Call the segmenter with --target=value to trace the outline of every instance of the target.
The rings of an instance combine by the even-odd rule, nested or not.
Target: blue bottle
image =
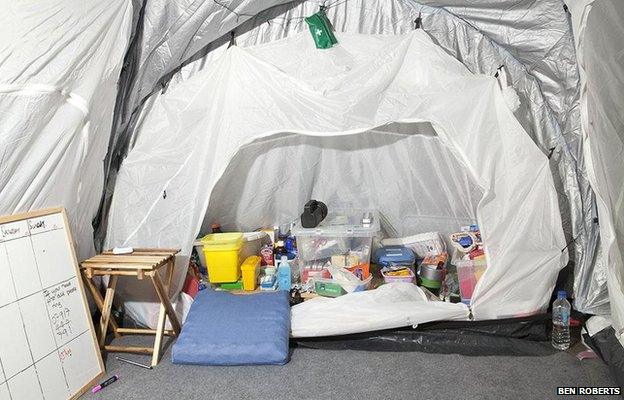
[[[290,291],[292,284],[291,271],[291,267],[289,263],[286,255],[283,255],[279,264],[277,276],[278,280],[278,284],[279,290],[283,290]]]

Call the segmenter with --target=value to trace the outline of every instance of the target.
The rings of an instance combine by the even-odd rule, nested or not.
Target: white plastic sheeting
[[[508,109],[495,78],[470,74],[464,66],[433,43],[427,34],[419,30],[400,36],[336,34],[341,44],[330,50],[317,51],[308,33],[301,34],[261,46],[246,48],[232,47],[202,71],[158,98],[140,126],[150,135],[140,135],[119,172],[112,202],[107,233],[107,246],[128,245],[181,247],[187,256],[199,230],[213,189],[242,147],[262,138],[289,133],[317,136],[356,136],[393,122],[412,123],[429,121],[444,145],[463,166],[483,194],[477,205],[476,214],[486,246],[489,267],[475,289],[472,311],[476,319],[501,318],[535,313],[545,310],[559,270],[568,260],[555,191],[547,160]],[[154,305],[130,301],[126,303],[129,314],[154,326],[158,308]],[[262,180],[245,183],[246,189],[255,193],[261,203],[274,194],[262,190]],[[388,176],[396,173],[391,163],[380,157],[372,164]],[[394,161],[407,166],[418,153],[417,147]],[[176,290],[180,287],[185,271],[183,258],[176,275]],[[357,163],[344,169],[342,174],[357,176]],[[126,286],[124,295],[130,300],[139,290]],[[286,168],[265,172],[283,177],[290,173]],[[293,197],[311,188],[293,187]]]
[[[624,131],[624,120],[622,112],[624,107],[624,8],[619,0],[600,0],[598,1],[583,1],[573,5],[576,17],[574,22],[577,39],[577,53],[581,75],[581,110],[583,134],[589,177],[597,198],[602,250],[606,258],[607,272],[606,277],[611,309],[611,317],[616,337],[624,346]]]
[[[462,303],[454,304],[437,301],[429,301],[426,296],[420,288],[410,283],[390,283],[370,291],[357,292],[334,299],[319,297],[305,301],[291,308],[291,336],[296,337],[310,337],[336,335],[357,333],[411,326],[415,326],[422,323],[441,320],[464,320],[468,318],[469,308]]]
[[[217,221],[228,230],[250,231],[262,227],[296,220],[301,213],[302,205],[312,198],[321,199],[331,208],[379,209],[382,217],[381,225],[384,232],[393,237],[404,236],[414,232],[430,231],[451,232],[462,226],[476,222],[476,209],[482,193],[470,174],[435,134],[430,124],[392,124],[382,128],[347,136],[307,136],[296,134],[280,135],[257,141],[240,149],[211,193],[209,206],[201,232],[208,232],[211,223]],[[276,174],[267,171],[281,171],[285,172]]]
[[[0,215],[60,205],[67,208],[79,258],[83,259],[93,254],[93,231],[91,223],[96,214],[102,196],[104,179],[103,161],[107,152],[116,94],[116,86],[131,30],[132,8],[129,2],[122,0],[104,2],[94,1],[56,1],[43,2],[33,1],[3,2],[0,18],[0,187]]]

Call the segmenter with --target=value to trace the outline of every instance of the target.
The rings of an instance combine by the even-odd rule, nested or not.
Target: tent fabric
[[[426,296],[420,288],[410,283],[402,283],[396,282],[384,285],[374,290],[358,292],[334,299],[318,297],[293,306],[291,312],[292,317],[291,336],[298,338],[341,335],[346,334],[351,334],[417,325],[426,322],[442,320],[465,320],[469,318],[469,307],[461,303],[455,304],[438,301],[428,301]]]
[[[415,232],[429,231],[450,232],[460,227],[476,223],[476,210],[483,193],[470,174],[437,136],[430,124],[393,124],[351,136],[307,136],[296,134],[279,135],[254,142],[241,148],[232,160],[224,174],[213,189],[201,232],[209,232],[211,222],[218,221],[224,229],[231,231],[252,231],[261,226],[272,226],[277,221],[287,222],[296,220],[301,213],[302,206],[309,198],[322,199],[331,209],[362,208],[383,204],[382,231],[390,237],[402,237]],[[289,174],[267,174],[267,171],[281,170],[286,162]],[[270,195],[257,196],[256,185],[261,187],[262,192]],[[376,168],[381,159],[386,168]],[[410,157],[410,163],[400,162]]]
[[[325,3],[332,20],[335,12],[342,14],[356,14],[361,24],[378,24],[373,18],[361,19],[361,14],[397,16],[396,20],[384,21],[383,29],[387,32],[405,22],[412,27],[420,8],[424,7],[423,19],[427,20],[433,8],[475,27],[499,44],[513,52],[522,63],[534,67],[548,97],[553,100],[552,107],[558,110],[561,118],[566,118],[570,101],[575,97],[573,80],[577,74],[573,64],[557,62],[563,57],[574,61],[573,39],[566,20],[563,4],[560,0],[545,0],[538,2],[523,0],[508,0],[504,2],[489,0],[472,1],[468,3],[462,0],[433,0],[394,2],[346,2],[337,0]],[[128,70],[126,74],[133,74],[132,87],[125,95],[123,118],[125,122],[144,99],[150,95],[159,84],[185,61],[191,58],[211,43],[248,21],[257,18],[261,12],[272,7],[283,5],[281,12],[299,6],[302,2],[288,2],[284,0],[274,0],[262,2],[239,0],[231,1],[226,4],[218,2],[172,2],[161,0],[143,2],[144,23],[131,61],[138,67]],[[297,25],[285,19],[276,19],[275,23],[279,25]],[[318,9],[320,2],[310,1],[302,4]],[[442,30],[452,27],[450,22],[447,26],[428,24]],[[535,27],[538,31],[523,29],[526,23]]]
[[[248,1],[212,2],[125,0],[100,3],[54,0],[43,5],[29,1],[9,4],[1,18],[2,37],[7,39],[0,50],[0,149],[0,213],[10,213],[61,204],[67,207],[80,259],[93,255],[91,222],[107,185],[106,204],[114,188],[116,170],[139,136],[150,135],[141,122],[152,119],[152,108],[163,102],[160,97],[200,73],[223,55],[232,30],[239,45],[261,44],[290,36],[305,29],[302,18],[318,10],[318,1]],[[567,246],[574,264],[574,307],[580,311],[601,315],[613,312],[617,335],[621,335],[623,315],[621,269],[618,187],[617,153],[622,141],[617,132],[621,122],[613,112],[622,106],[608,89],[617,86],[621,63],[611,57],[619,51],[621,27],[613,17],[620,11],[617,1],[569,1],[569,15],[561,0],[473,0],[424,0],[418,1],[340,0],[326,2],[330,19],[340,32],[404,34],[413,28],[415,18],[422,15],[422,25],[434,42],[473,73],[491,75],[503,63],[523,105],[514,115],[541,152],[550,156],[549,164],[557,194]],[[438,205],[451,217],[442,224],[477,218],[474,205],[485,193],[469,171],[461,171],[455,155],[444,160],[464,190],[446,193],[460,200]],[[332,149],[339,155],[354,141],[361,153],[377,151],[375,145],[367,149],[378,128],[359,133],[360,141],[305,137],[288,132],[272,138],[303,151],[341,142]],[[420,126],[400,137],[386,131],[387,136],[396,138],[384,151],[393,152],[407,141],[417,142],[427,157],[448,147],[441,137],[421,135]],[[239,155],[255,155],[257,159],[273,160],[280,152],[257,139],[238,150],[231,163],[250,163]],[[226,216],[233,223],[252,224],[258,217],[242,212],[242,201]],[[225,175],[212,192],[212,201],[233,199],[223,186],[230,174],[226,168]],[[395,219],[409,207],[399,204],[389,215],[387,225],[396,226]],[[428,203],[417,215],[438,215]],[[598,80],[607,75],[614,86],[606,86]],[[98,220],[99,227],[105,234],[106,220]],[[398,230],[409,231],[413,226],[406,222]],[[585,41],[595,44],[593,48],[581,45]],[[599,192],[595,200],[590,184]],[[411,224],[426,223],[421,217]],[[335,167],[344,169],[342,159]]]
[[[583,136],[590,180],[598,201],[598,214],[600,226],[602,251],[605,256],[606,275],[611,311],[611,316],[615,337],[624,345],[624,193],[624,121],[622,117],[624,84],[624,22],[624,11],[620,2],[611,0],[581,2],[576,5],[578,18],[574,21],[577,35],[577,52],[581,74],[581,107]]]
[[[472,314],[476,320],[526,315],[543,311],[546,307],[558,273],[568,260],[556,193],[547,159],[531,140],[508,108],[495,78],[472,74],[460,63],[434,44],[427,34],[419,30],[401,36],[337,34],[340,45],[320,53],[305,33],[260,46],[245,48],[234,46],[198,74],[160,96],[140,125],[151,134],[138,136],[118,175],[110,212],[106,245],[144,245],[182,248],[187,255],[203,220],[212,191],[242,147],[257,140],[290,133],[315,136],[342,136],[346,139],[395,122],[405,123],[430,122],[439,139],[468,172],[483,194],[477,205],[476,216],[484,238],[489,267],[473,294]],[[152,325],[157,313],[145,312],[145,303],[126,302],[127,312],[143,315]],[[248,190],[256,191],[260,202],[273,195],[258,189],[262,182],[249,182]],[[370,162],[389,176],[393,173],[391,164]],[[396,161],[407,164],[411,162],[409,153]],[[130,300],[136,291],[127,288],[125,294]],[[176,281],[180,285],[182,268],[178,268]],[[272,173],[286,175],[290,171],[283,169]],[[359,171],[352,169],[342,173],[356,175]],[[384,212],[384,203],[372,204]],[[352,168],[360,167],[363,163],[353,163]]]
[[[106,155],[116,96],[116,87],[131,31],[132,7],[127,1],[115,0],[110,2],[86,1],[11,2],[4,5],[0,21],[0,36],[3,40],[0,49],[0,160],[0,214],[8,214],[61,205],[67,209],[79,258],[87,258],[94,253],[92,220],[96,215],[103,191],[104,175],[103,161]]]
[[[582,147],[578,101],[578,76],[573,39],[568,16],[561,0],[540,1],[512,0],[503,2],[487,0],[474,2],[440,0],[410,1],[351,0],[326,2],[328,16],[338,31],[371,34],[403,34],[414,28],[414,19],[421,16],[423,29],[445,50],[463,63],[471,72],[492,75],[501,64],[510,72],[510,82],[520,94],[522,108],[515,115],[542,152],[550,157],[550,166],[559,198],[559,206],[574,272],[574,305],[578,310],[593,314],[609,312],[604,266],[598,246],[598,228],[593,218],[595,203],[586,175]],[[263,10],[259,10],[258,2],[232,1],[225,4],[218,2],[175,2],[149,1],[142,6],[144,21],[129,52],[120,87],[112,144],[109,154],[109,185],[102,212],[98,242],[104,239],[109,200],[112,195],[117,168],[141,131],[141,122],[161,92],[187,79],[208,65],[226,49],[232,31],[239,45],[248,46],[269,42],[306,30],[303,18],[317,11],[320,3],[313,1],[284,3],[280,0],[262,3]]]

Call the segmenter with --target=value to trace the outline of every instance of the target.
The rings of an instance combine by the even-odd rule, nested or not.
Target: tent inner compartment
[[[462,163],[440,139],[429,122],[393,123],[360,133],[336,136],[312,136],[293,133],[282,133],[259,139],[241,148],[234,157],[214,188],[200,233],[209,232],[211,223],[218,222],[227,230],[251,231],[261,227],[268,227],[296,220],[308,199],[317,199],[326,203],[330,209],[342,208],[379,209],[383,236],[400,237],[425,232],[436,231],[447,233],[457,231],[461,225],[476,223],[476,208],[484,193]]]

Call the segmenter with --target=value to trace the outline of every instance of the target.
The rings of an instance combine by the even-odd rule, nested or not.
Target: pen
[[[93,388],[91,392],[93,393],[97,393],[98,392],[105,387],[111,384],[120,378],[117,376],[119,375],[115,375],[110,378],[104,381],[98,385]]]

